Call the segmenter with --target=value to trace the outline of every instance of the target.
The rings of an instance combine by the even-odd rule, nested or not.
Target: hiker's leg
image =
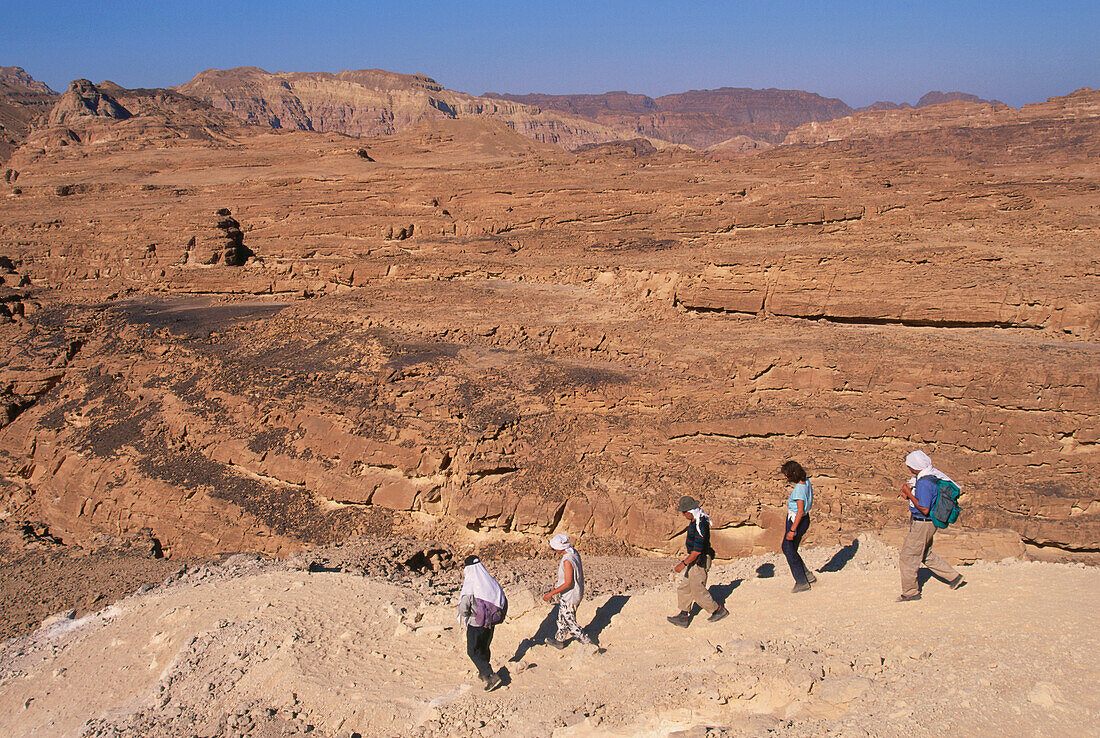
[[[571,636],[583,643],[590,644],[592,641],[584,630],[579,625],[576,620],[575,611],[574,607],[567,603],[559,603],[558,633],[557,640],[562,641],[567,637]]]
[[[901,581],[901,594],[907,597],[916,595],[920,592],[917,579],[918,569],[924,557],[926,548],[926,538],[919,521],[912,521],[909,532],[900,550],[899,559],[899,566]]]
[[[934,524],[927,523],[932,529],[928,536],[928,543],[923,564],[937,576],[946,581],[950,582],[957,578],[958,574],[956,570],[934,552],[931,549],[932,541],[935,531]]]
[[[693,595],[691,583],[688,578],[693,567],[689,567],[681,576],[676,590],[678,606],[681,612],[690,612],[695,601]]]
[[[694,565],[689,568],[688,578],[687,576],[690,587],[691,598],[705,611],[709,614],[713,614],[719,607],[710,594],[707,585],[708,574],[707,569],[700,565]]]
[[[564,642],[569,636],[569,629],[567,609],[560,601],[557,605],[557,629],[555,639],[560,642]]]
[[[808,528],[808,517],[804,515],[792,540],[788,540],[786,535],[791,529],[791,519],[787,517],[782,545],[782,550],[787,560],[796,584],[807,584],[807,577],[805,565],[798,552],[798,548],[802,538]]]
[[[489,661],[489,644],[492,638],[492,628],[483,628],[475,626],[467,626],[467,652],[482,679],[487,679],[492,673]]]

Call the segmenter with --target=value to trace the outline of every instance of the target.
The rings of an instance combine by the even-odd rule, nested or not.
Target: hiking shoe
[[[682,628],[687,628],[691,622],[692,618],[690,614],[679,613],[681,614],[667,617],[667,620],[672,624]]]
[[[901,595],[897,598],[896,602],[906,602],[920,600],[922,594],[918,593],[914,595]]]
[[[806,575],[808,583],[812,585],[817,582],[817,577],[811,572],[807,569]]]
[[[492,691],[501,685],[503,681],[499,674],[493,673],[486,681],[484,689],[487,692]]]
[[[809,583],[796,583],[792,589],[792,593],[797,593],[801,592],[810,591],[811,587]]]
[[[560,641],[554,638],[548,638],[545,640],[545,644],[559,650],[564,649],[567,645],[565,641]]]
[[[725,617],[729,614],[728,610],[723,606],[721,606],[708,617],[708,622],[715,622],[720,620]]]
[[[963,577],[960,573],[956,578],[949,583],[949,585],[952,590],[957,590],[966,584]]]

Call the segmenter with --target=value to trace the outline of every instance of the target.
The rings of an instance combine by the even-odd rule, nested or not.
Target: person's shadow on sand
[[[597,608],[592,620],[584,630],[595,643],[599,646],[599,638],[604,629],[609,625],[613,617],[621,611],[629,599],[629,595],[612,595],[604,604]],[[535,633],[531,637],[522,639],[509,662],[520,662],[532,646],[545,644],[547,640],[557,635],[557,605],[550,610],[540,624]]]
[[[629,599],[629,595],[613,595],[602,605],[597,610],[590,623],[585,629],[586,632],[598,645],[600,636],[603,631],[610,623],[611,619],[621,611]]]
[[[734,590],[742,584],[743,579],[737,579],[727,584],[714,586],[709,588],[711,594],[715,601],[724,606],[726,601],[731,595]]]
[[[532,646],[544,644],[550,638],[556,635],[557,627],[557,607],[556,605],[550,609],[534,634],[530,638],[525,638],[518,644],[516,652],[509,660],[511,662],[519,662],[525,656],[527,652]]]
[[[818,569],[819,572],[838,572],[842,570],[846,564],[850,562],[854,557],[859,547],[859,539],[854,539],[851,544],[843,547],[825,564]]]

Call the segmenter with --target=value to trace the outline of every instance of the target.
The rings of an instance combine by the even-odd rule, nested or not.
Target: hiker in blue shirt
[[[924,451],[916,450],[907,455],[905,463],[909,471],[915,476],[901,486],[899,496],[909,501],[911,519],[909,532],[902,546],[899,556],[899,564],[902,592],[898,599],[899,603],[921,599],[921,594],[918,582],[918,571],[922,564],[950,585],[953,590],[964,585],[964,577],[931,550],[933,538],[936,529],[930,517],[930,510],[937,493],[937,479],[950,480],[948,476],[934,467],[930,458]]]
[[[792,592],[803,592],[811,589],[811,584],[816,583],[816,578],[812,572],[807,569],[798,551],[799,546],[809,526],[809,513],[813,503],[813,490],[804,468],[795,460],[789,460],[781,466],[781,472],[790,483],[794,484],[787,503],[788,508],[782,550],[786,558],[795,582]]]

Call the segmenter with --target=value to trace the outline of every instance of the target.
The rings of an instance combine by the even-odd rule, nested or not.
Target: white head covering
[[[710,517],[699,506],[687,511],[693,516],[698,534],[702,535],[700,524],[700,519],[706,519],[709,527],[711,521]]]
[[[943,472],[935,468],[929,456],[924,452],[920,450],[914,450],[907,455],[905,459],[905,463],[908,468],[917,470],[917,475],[913,481],[931,475],[949,481],[953,481]]]
[[[567,551],[572,548],[570,538],[567,534],[559,533],[552,537],[549,542],[550,547],[557,551]]]
[[[464,580],[459,599],[467,595],[472,595],[477,598],[490,603],[502,609],[506,600],[503,589],[479,560],[464,567]]]

